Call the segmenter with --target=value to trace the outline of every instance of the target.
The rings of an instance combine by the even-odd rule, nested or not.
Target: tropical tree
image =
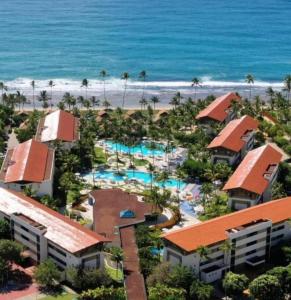
[[[129,73],[125,72],[124,72],[121,77],[121,78],[124,82],[124,90],[122,102],[122,108],[124,108],[125,103],[125,99],[127,87],[127,84],[128,80],[130,77]]]
[[[123,287],[116,288],[112,287],[106,287],[102,286],[95,289],[89,289],[88,291],[82,292],[82,293],[79,298],[81,300],[127,300],[126,296],[125,291]]]
[[[160,102],[159,98],[156,96],[152,96],[150,100],[153,105],[153,108],[155,112],[155,110],[156,104]]]
[[[210,253],[210,251],[208,247],[202,245],[198,247],[196,251],[199,256],[199,265],[198,263],[199,271],[199,279],[201,279],[200,265],[201,265],[202,260],[204,260],[208,259],[208,257]]]
[[[254,83],[254,76],[250,74],[247,74],[245,80],[248,85],[249,83],[249,99],[251,99],[252,86]]]
[[[139,102],[141,106],[141,110],[143,110],[143,108],[145,108],[148,102],[147,101],[145,98],[142,98]]]
[[[118,274],[119,266],[120,264],[123,260],[123,250],[119,247],[112,246],[109,250],[109,252],[111,255],[112,260],[116,263],[116,277]]]
[[[82,80],[82,82],[81,87],[85,87],[85,99],[87,99],[87,93],[89,82],[86,78]]]
[[[104,100],[102,104],[105,108],[106,109],[108,109],[111,105],[111,104],[108,100]]]
[[[225,276],[223,282],[223,287],[226,293],[226,295],[232,297],[232,299],[235,299],[242,296],[245,289],[246,290],[247,289],[249,280],[248,279],[244,274],[236,274],[232,272],[228,272]]]
[[[3,95],[4,95],[4,91],[7,91],[8,89],[6,85],[5,86],[4,82],[0,82],[1,96],[2,100],[2,104],[4,104]]]
[[[35,271],[34,276],[35,279],[38,284],[46,288],[51,288],[55,286],[61,278],[61,273],[55,263],[50,259],[49,259],[40,263],[38,267],[37,267]]]
[[[142,80],[144,84],[143,85],[143,89],[141,99],[144,99],[145,86],[145,82],[146,80],[147,74],[145,70],[144,70],[140,72],[139,75],[139,79],[140,79]]]
[[[205,283],[196,279],[197,280],[194,280],[190,288],[190,295],[191,299],[196,300],[209,300],[213,299],[214,293],[214,288],[212,285],[208,284]]]
[[[5,219],[1,219],[0,222],[0,239],[9,239],[11,236],[10,224]]]
[[[53,103],[52,105],[53,93],[53,88],[55,85],[53,81],[54,80],[50,80],[48,83],[48,85],[50,88],[50,104],[51,110],[53,105]]]
[[[201,82],[199,78],[195,77],[192,79],[192,82],[191,86],[194,87],[195,95],[194,93],[194,98],[196,101],[197,87],[201,87]]]
[[[233,248],[231,242],[228,240],[226,240],[221,244],[220,249],[223,252],[224,256],[224,263],[226,266],[229,265],[229,259],[231,251]],[[226,271],[227,273],[227,270]]]
[[[47,108],[48,106],[49,97],[46,90],[43,90],[43,92],[42,90],[37,98],[38,98],[38,101],[42,102],[42,104],[43,108]]]
[[[273,111],[274,107],[274,97],[275,93],[272,87],[268,87],[266,90],[266,94],[270,97],[270,102],[271,108]]]
[[[264,274],[254,279],[249,286],[250,292],[253,297],[258,300],[272,300],[277,299],[275,300],[283,299],[283,295],[281,287],[278,278],[272,275]]]
[[[106,70],[104,69],[102,70],[101,70],[99,74],[102,79],[103,83],[103,93],[104,99],[103,99],[105,102],[106,98],[106,78],[108,75]]]
[[[284,91],[288,92],[287,93],[287,97],[288,103],[290,99],[291,87],[291,75],[287,75],[284,80]]]
[[[148,166],[148,168],[147,168],[150,173],[151,181],[150,186],[151,192],[153,188],[153,175],[155,170],[155,166],[153,164],[149,163]]]
[[[181,288],[175,288],[164,285],[158,284],[156,286],[152,287],[149,288],[149,300],[168,300],[166,299],[185,300],[186,298],[186,291]]]
[[[33,80],[32,79],[31,84],[33,96],[33,107],[35,110],[35,81]]]

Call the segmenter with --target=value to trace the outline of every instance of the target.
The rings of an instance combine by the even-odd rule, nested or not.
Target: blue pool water
[[[117,148],[119,152],[128,153],[130,149],[130,154],[135,154],[139,153],[143,155],[144,156],[149,156],[153,155],[158,156],[162,156],[165,154],[164,147],[165,149],[164,145],[156,143],[157,149],[150,149],[147,143],[145,142],[144,142],[139,145],[133,147],[129,147],[125,145],[118,143],[116,143],[111,141],[107,141],[105,142],[108,147],[114,151],[116,151]]]
[[[139,171],[127,170],[123,176],[116,173],[117,172],[109,171],[97,171],[95,174],[95,179],[99,180],[103,179],[110,180],[118,181],[117,182],[126,180],[135,179],[141,181],[146,184],[150,184],[151,182],[151,177],[150,173]],[[178,180],[176,179],[171,178],[165,182],[165,187],[168,188],[174,188],[183,189],[186,185],[186,183]],[[163,183],[155,181],[155,178],[153,178],[153,184],[157,186],[162,187]]]

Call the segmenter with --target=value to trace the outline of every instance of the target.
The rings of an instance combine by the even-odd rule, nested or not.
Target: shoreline
[[[238,92],[243,97],[249,97],[249,88],[244,87],[239,89],[234,87],[230,88],[213,88],[204,87],[197,89],[196,98],[194,88],[182,89],[176,89],[155,91],[147,89],[144,90],[144,97],[150,105],[150,97],[157,96],[160,102],[156,104],[156,109],[168,109],[172,107],[169,103],[178,91],[182,94],[182,102],[187,100],[190,96],[195,101],[199,99],[203,99],[210,95],[214,95],[216,97],[231,92]],[[143,90],[127,89],[124,108],[129,109],[141,109],[140,101],[143,94]],[[52,97],[53,108],[61,101],[65,92],[68,92],[75,97],[81,96],[85,97],[86,93],[84,90],[68,90],[64,91],[53,90]],[[112,108],[121,107],[124,89],[121,89],[117,91],[106,91],[106,98],[110,103]],[[87,94],[87,98],[94,96],[100,101],[100,105],[95,107],[94,109],[102,109],[103,105],[104,97],[103,91],[92,91],[92,89],[88,89]],[[269,101],[269,97],[266,94],[266,89],[252,87],[252,99],[258,95],[265,101]],[[33,100],[32,89],[28,90],[20,90],[31,103],[29,104],[25,104],[24,110],[28,110],[32,109],[32,98]],[[40,103],[37,98],[41,90],[46,90],[49,98],[51,94],[49,87],[46,89],[35,89],[35,104],[37,109],[42,108]],[[9,89],[6,93],[15,93],[16,90]],[[281,89],[273,89],[276,91],[281,91]],[[16,106],[15,105],[17,111],[17,104]]]

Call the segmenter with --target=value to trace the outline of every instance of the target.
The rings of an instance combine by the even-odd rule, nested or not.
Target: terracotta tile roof
[[[79,120],[70,113],[62,110],[58,110],[51,113],[44,118],[39,121],[38,127],[36,135],[36,139],[42,142],[45,142],[57,140],[68,142],[71,142],[79,139]]]
[[[46,227],[45,237],[61,247],[71,253],[75,253],[94,245],[108,241],[107,239],[82,226],[76,222],[68,218],[38,202],[20,193],[6,189],[0,187],[0,211],[8,215],[11,215],[16,213],[20,213],[30,219]]]
[[[226,119],[227,115],[227,111],[231,106],[232,101],[236,101],[240,99],[240,97],[234,93],[228,93],[228,94],[218,97],[196,116],[197,121],[198,120],[202,118],[208,118],[213,119],[217,121],[222,122]]]
[[[269,185],[269,181],[265,177],[264,175],[267,174],[268,168],[272,165],[278,165],[282,157],[282,154],[269,145],[265,145],[253,150],[248,153],[224,186],[223,190],[229,190],[239,188],[261,195]]]
[[[151,214],[151,206],[147,203],[139,201],[136,195],[130,194],[120,189],[104,189],[100,190],[93,190],[90,194],[95,200],[95,204],[93,209],[94,227],[94,231],[107,237],[111,240],[118,238],[118,237],[115,233],[115,227],[121,227],[130,225],[140,223],[145,221],[145,215]],[[120,218],[120,212],[127,209],[132,211],[136,214],[134,218]]]
[[[231,150],[235,152],[239,152],[245,144],[243,137],[245,134],[258,128],[258,121],[249,116],[244,116],[239,119],[234,120],[228,123],[224,129],[218,134],[207,147],[208,149],[220,147]]]
[[[6,183],[23,181],[28,182],[41,182],[45,180],[50,178],[52,172],[53,164],[53,155],[54,151],[48,148],[48,146],[34,140],[29,140],[25,142],[20,144],[13,149],[8,151],[2,166],[1,170],[1,174],[0,178]]]
[[[220,217],[181,229],[163,235],[163,238],[169,241],[188,252],[195,251],[200,246],[208,246],[226,240],[228,237],[226,231],[249,223],[258,220],[263,219],[270,220],[274,223],[278,223],[288,219],[291,217],[291,197],[281,199],[272,201],[262,204]]]

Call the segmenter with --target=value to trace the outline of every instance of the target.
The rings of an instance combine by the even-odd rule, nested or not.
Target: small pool
[[[124,171],[124,176],[116,173],[117,172],[104,170],[105,171],[98,171],[94,173],[94,178],[97,180],[101,180],[103,179],[108,180],[112,180],[117,182],[126,180],[130,180],[135,179],[142,182],[143,183],[149,185],[151,182],[151,174],[146,172],[140,171],[130,170]],[[180,180],[172,178],[166,180],[164,184],[166,188],[174,188],[183,189],[186,185],[186,183]],[[162,187],[164,183],[155,181],[155,175],[153,178],[153,184],[157,186]]]
[[[164,156],[165,152],[165,145],[158,143],[155,144],[157,148],[158,149],[151,149],[149,145],[149,142],[143,142],[140,144],[133,147],[129,147],[125,145],[120,143],[116,143],[112,141],[104,141],[105,145],[111,150],[114,151],[118,150],[120,152],[134,154],[141,154],[144,156],[153,156],[151,155],[160,156]],[[175,148],[172,150],[175,151]]]

